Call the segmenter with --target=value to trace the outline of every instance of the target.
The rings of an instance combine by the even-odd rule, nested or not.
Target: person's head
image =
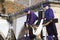
[[[44,3],[43,6],[43,8],[47,10],[50,6],[48,3]]]
[[[30,12],[29,8],[26,8],[24,11],[25,13],[30,14]]]

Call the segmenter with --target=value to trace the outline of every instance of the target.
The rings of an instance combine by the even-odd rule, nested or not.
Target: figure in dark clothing
[[[54,22],[51,22],[50,24],[46,26],[47,32],[49,37],[50,36],[55,36],[55,40],[58,40],[58,36],[56,35],[58,35],[56,26]],[[54,19],[54,14],[52,9],[51,9],[49,4],[45,3],[46,4],[43,4],[44,9],[45,7],[45,19],[48,21],[52,19]],[[49,40],[51,40],[50,38]]]
[[[28,9],[23,10],[27,13],[26,25],[28,26],[29,32],[29,36],[31,40],[33,40],[35,37],[36,36],[32,34],[34,33],[31,31],[33,31],[31,27],[33,24],[34,26],[34,22],[39,18],[35,15],[36,14]]]
[[[35,14],[34,12],[30,11],[27,12],[27,16],[26,23],[27,23],[31,25],[35,24],[34,23],[38,18]]]

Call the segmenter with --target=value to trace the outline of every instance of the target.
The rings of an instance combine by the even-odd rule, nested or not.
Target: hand
[[[49,21],[52,22],[52,20]]]
[[[52,20],[50,20],[50,21],[42,25],[46,26],[52,22]]]
[[[43,19],[46,20],[46,18]]]
[[[28,28],[28,24],[26,24],[27,29]]]

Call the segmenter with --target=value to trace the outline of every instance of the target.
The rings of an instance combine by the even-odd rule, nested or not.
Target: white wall
[[[26,20],[26,16],[22,16],[24,17],[17,18],[16,27],[16,35],[15,33],[16,37],[17,39],[24,25],[24,23]]]
[[[4,40],[7,36],[9,28],[9,22],[8,24],[7,20],[3,19],[0,19],[0,34],[3,36]]]

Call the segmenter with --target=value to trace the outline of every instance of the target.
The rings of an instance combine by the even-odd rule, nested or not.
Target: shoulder
[[[30,13],[34,13],[32,10]]]
[[[47,9],[50,11],[53,11],[53,9],[51,8]]]
[[[36,14],[34,12],[30,12],[31,16],[32,15]]]

